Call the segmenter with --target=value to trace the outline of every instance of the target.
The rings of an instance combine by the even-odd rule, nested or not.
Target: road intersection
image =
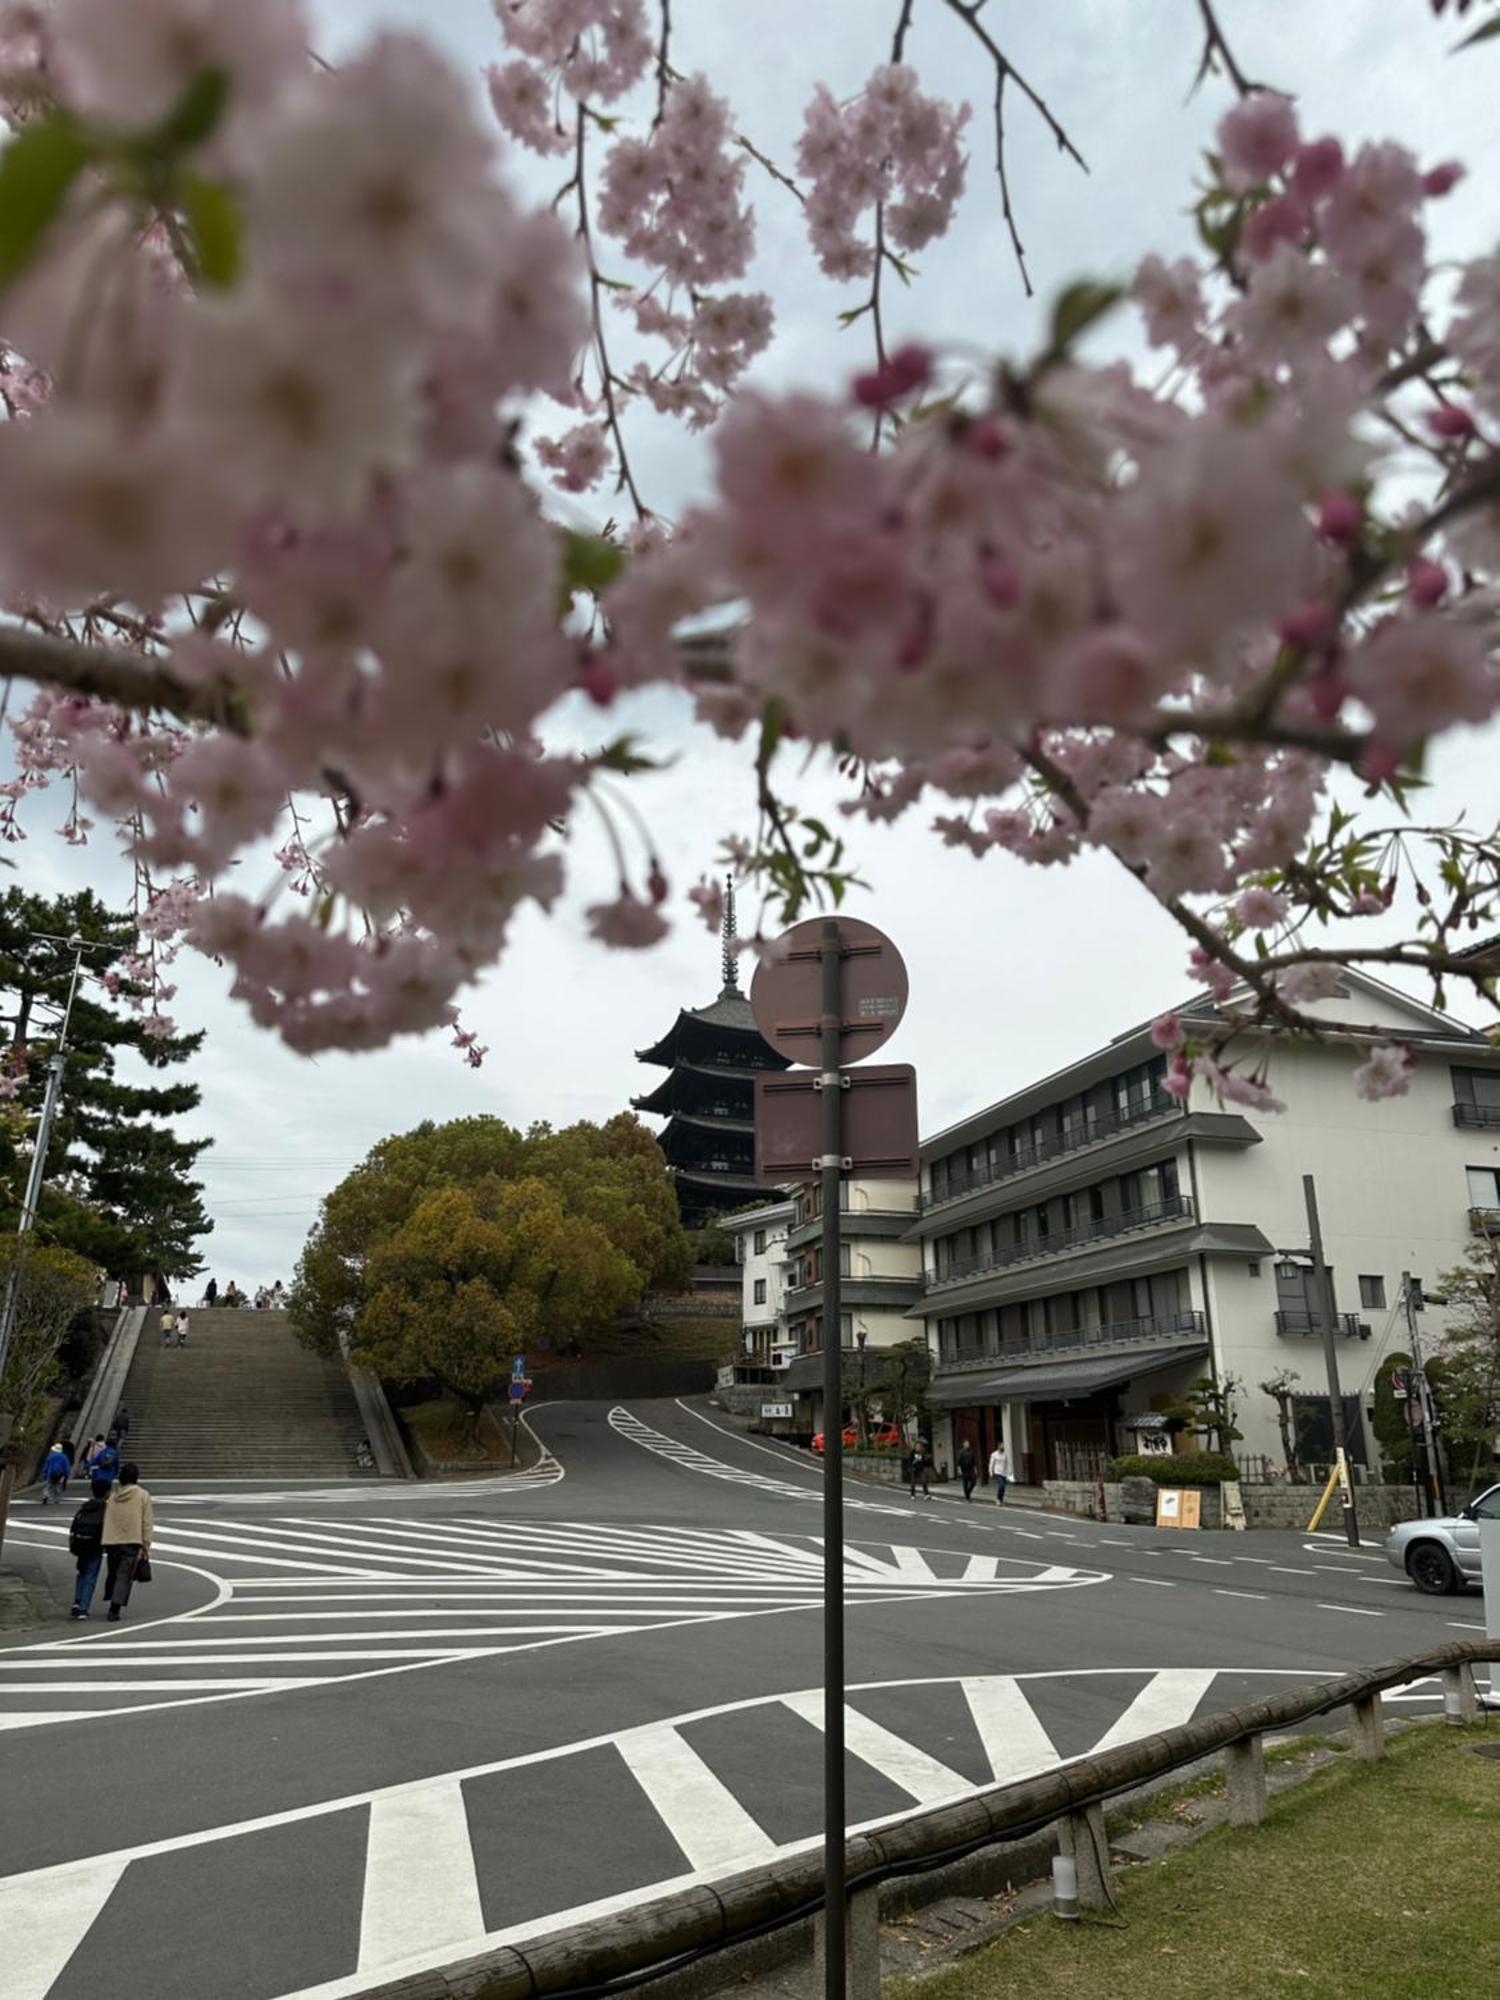
[[[549,1455],[526,1478],[437,1486],[165,1488],[158,1493],[159,1580],[125,1623],[0,1647],[0,1936],[7,1938],[7,2000],[81,2000],[105,1979],[120,2000],[193,2000],[207,1990],[258,2000],[334,2000],[373,1981],[758,1863],[813,1841],[818,1830],[821,1472],[805,1456],[742,1436],[697,1404],[545,1405],[534,1419]],[[851,1486],[847,1519],[850,1822],[871,1824],[1292,1683],[1436,1645],[1481,1623],[1469,1599],[1420,1599],[1374,1552],[1304,1535],[1192,1536],[1098,1524]],[[56,1551],[64,1523],[23,1506],[12,1529],[19,1543]]]

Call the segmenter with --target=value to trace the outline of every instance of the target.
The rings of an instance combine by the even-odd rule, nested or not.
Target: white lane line
[[[1133,1542],[1123,1539],[1103,1538],[1101,1545],[1115,1547],[1132,1548],[1136,1546]]]
[[[446,1779],[422,1791],[375,1799],[371,1802],[360,1930],[358,1971],[370,1972],[414,1952],[458,1947],[481,1938],[485,1928],[462,1785]]]
[[[1006,1783],[1053,1768],[1062,1760],[1021,1687],[1011,1676],[964,1679],[960,1685],[997,1783]]]
[[[1217,1566],[1231,1566],[1231,1559],[1223,1559],[1200,1556],[1191,1556],[1189,1559],[1199,1563]]]
[[[1214,1594],[1255,1601],[1266,1601],[1265,1594],[1234,1590],[1221,1587],[1216,1587],[1213,1592]]]
[[[852,1707],[846,1706],[844,1716],[846,1749],[921,1804],[935,1804],[973,1789],[971,1782]],[[808,1692],[783,1698],[783,1704],[821,1731],[823,1721],[821,1692]]]
[[[1093,1748],[1092,1755],[1190,1721],[1217,1676],[1218,1669],[1167,1669],[1156,1672]]]
[[[1046,1531],[1047,1538],[1058,1539],[1063,1539],[1075,1542],[1081,1540],[1078,1536],[1059,1531]]]
[[[1480,1624],[1455,1621],[1445,1621],[1449,1628],[1475,1632],[1484,1632],[1486,1628]]]
[[[1274,1573],[1303,1575],[1303,1576],[1316,1574],[1312,1568],[1298,1568],[1272,1564],[1271,1567]]]
[[[0,1884],[0,1934],[4,1939],[6,2000],[46,2000],[46,1995],[101,1912],[125,1870],[126,1860],[118,1856],[49,1877],[17,1877]]]
[[[1234,1560],[1239,1562],[1271,1567],[1275,1567],[1274,1561],[1268,1558],[1257,1558],[1246,1556],[1237,1556]]]
[[[1030,1539],[1043,1539],[1042,1534],[1034,1531],[1030,1531],[1019,1529],[1015,1529],[1011,1531],[1021,1538]]]
[[[777,1851],[776,1845],[686,1740],[671,1725],[651,1725],[624,1733],[616,1739],[618,1751],[692,1869],[731,1873],[772,1860]]]
[[[1119,1580],[1129,1583],[1149,1585],[1157,1587],[1177,1587],[1176,1583],[1169,1580],[1149,1577],[1126,1577]]]
[[[1322,1603],[1318,1603],[1316,1607],[1333,1611],[1369,1617],[1381,1617],[1386,1615],[1370,1608]]]

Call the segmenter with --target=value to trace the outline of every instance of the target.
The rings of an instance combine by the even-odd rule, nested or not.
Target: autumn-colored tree
[[[424,1195],[405,1222],[372,1251],[366,1273],[368,1295],[349,1342],[353,1359],[396,1381],[434,1379],[463,1405],[475,1430],[484,1405],[510,1373],[513,1355],[607,1323],[640,1292],[640,1270],[597,1221],[570,1211],[557,1187],[530,1175],[513,1183],[491,1177],[471,1187],[447,1187]]]

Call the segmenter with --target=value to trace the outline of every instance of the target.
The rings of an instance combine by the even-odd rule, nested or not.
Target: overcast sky
[[[614,892],[598,828],[582,818],[569,845],[573,891],[553,919],[521,918],[508,956],[464,1009],[493,1053],[475,1074],[436,1036],[375,1056],[298,1059],[248,1023],[214,967],[184,952],[176,1017],[209,1033],[197,1070],[205,1101],[196,1127],[217,1142],[202,1162],[216,1233],[202,1246],[211,1270],[248,1286],[289,1274],[321,1197],[380,1137],[426,1119],[490,1112],[517,1123],[608,1116],[651,1082],[632,1055],[667,1029],[679,1005],[704,1005],[718,989],[718,946],[689,916],[657,951],[609,954],[583,938],[582,905]],[[932,91],[972,101],[970,192],[955,236],[923,257],[920,285],[888,300],[889,328],[1025,352],[1035,347],[1047,297],[1078,276],[1126,277],[1145,250],[1187,251],[1194,165],[1228,99],[1220,82],[1188,97],[1199,49],[1193,0],[1072,0],[989,10],[995,35],[1065,123],[1090,164],[1087,178],[1058,154],[1019,101],[1010,108],[1012,185],[1040,302],[1026,302],[1004,237],[993,175],[989,112],[994,80],[941,0],[919,0],[908,54]],[[981,863],[936,844],[920,809],[894,829],[855,829],[856,858],[871,888],[848,905],[892,933],[911,968],[911,1010],[889,1054],[917,1065],[923,1132],[931,1131],[1081,1054],[1183,995],[1186,941],[1116,866],[1097,859],[1043,874],[998,856]],[[1494,248],[1500,50],[1449,58],[1454,28],[1433,23],[1424,0],[1219,0],[1219,14],[1247,73],[1296,94],[1308,133],[1403,138],[1428,162],[1458,155],[1471,176],[1433,215],[1438,243],[1455,255]],[[888,51],[898,0],[674,0],[674,61],[728,81],[742,130],[787,164],[813,82],[851,93]],[[747,756],[691,725],[676,702],[658,695],[620,706],[608,730],[640,725],[679,752],[674,770],[634,788],[676,888],[708,869],[722,836],[752,827]],[[868,362],[868,330],[839,331],[835,314],[858,298],[823,281],[807,255],[793,198],[764,179],[755,187],[761,284],[775,296],[780,336],[759,377],[778,384],[827,385]],[[420,23],[474,70],[500,52],[488,0],[312,0],[329,55],[343,53],[378,23]],[[12,852],[29,887],[83,886],[122,898],[127,884],[101,836],[81,855],[47,836],[62,809],[44,797],[26,809],[31,840]],[[636,468],[649,497],[671,512],[703,489],[705,444],[656,421],[632,430]],[[1431,802],[1436,812],[1494,818],[1497,735],[1471,732],[1443,749]],[[1139,352],[1124,319],[1100,336],[1097,352]],[[521,160],[517,174],[545,200],[560,176]],[[577,741],[597,733],[597,716],[560,715],[559,730]],[[816,775],[798,793],[812,803],[833,796]]]

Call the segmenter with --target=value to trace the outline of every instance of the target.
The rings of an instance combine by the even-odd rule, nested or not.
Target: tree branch
[[[249,731],[240,693],[224,680],[196,686],[141,654],[120,648],[62,640],[15,625],[0,626],[0,675],[20,677],[139,713],[160,711],[184,721],[210,723],[242,736]]]
[[[657,107],[652,125],[653,132],[661,123],[664,117],[669,86],[672,79],[672,72],[669,59],[671,32],[671,0],[659,0],[660,26],[656,64],[658,87]]]
[[[614,393],[614,383],[604,332],[601,294],[603,289],[590,230],[585,163],[586,108],[580,102],[576,114],[575,169],[579,238],[583,245],[588,263],[592,335],[599,368],[609,430],[615,446],[619,468],[616,490],[627,490],[638,520],[646,520],[651,512],[642,499],[631,468]]]
[[[1217,19],[1213,0],[1196,0],[1204,32],[1204,47],[1198,71],[1193,86],[1195,90],[1212,71],[1216,58],[1222,61],[1225,72],[1237,93],[1243,98],[1263,87],[1247,79],[1237,63]]]

